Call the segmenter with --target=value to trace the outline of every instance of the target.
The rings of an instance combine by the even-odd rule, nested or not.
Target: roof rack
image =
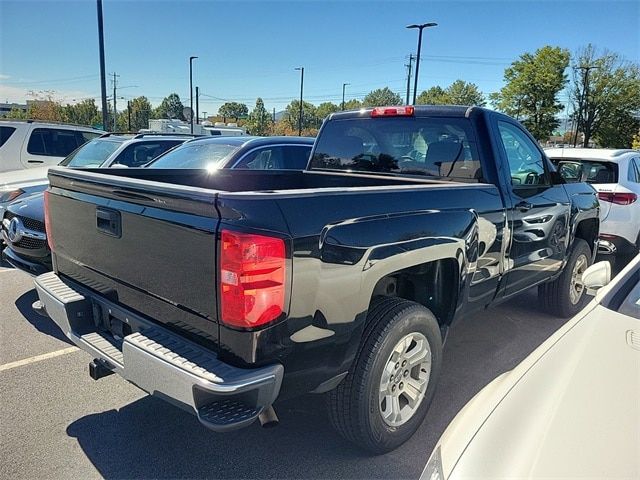
[[[186,137],[193,138],[202,137],[205,135],[195,134],[180,133],[160,132],[147,132],[135,134],[134,139],[142,138],[146,136],[160,136],[181,137]]]
[[[16,119],[4,117],[0,117],[0,121],[20,122],[27,123],[35,123],[50,124],[71,126],[75,126],[100,131],[100,130],[90,125],[78,124],[68,122],[51,120],[27,119]]]
[[[122,135],[132,135],[134,136],[138,134],[135,132],[107,132],[103,134],[98,138],[103,138],[111,136]]]

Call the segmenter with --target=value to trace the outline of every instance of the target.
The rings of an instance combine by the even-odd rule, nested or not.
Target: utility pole
[[[347,83],[343,83],[342,88],[342,99],[341,110],[344,111],[345,109],[345,87],[351,84]]]
[[[410,93],[410,83],[412,72],[412,64],[414,57],[411,53],[409,56],[409,63],[404,66],[408,68],[407,76],[406,97],[406,105],[409,105]]]
[[[199,88],[200,87],[196,86],[196,118],[196,124],[199,124]]]
[[[101,93],[102,113],[102,125],[104,130],[107,130],[108,118],[107,96],[106,89],[105,63],[104,46],[103,21],[102,0],[97,0],[97,16],[98,26],[99,48],[100,70]]]
[[[117,131],[117,110],[116,106],[117,84],[117,78],[119,75],[118,76],[115,72],[111,75],[113,75],[113,132]]]
[[[299,135],[300,137],[302,132],[303,110],[303,95],[304,73],[304,67],[297,67],[299,68],[295,68],[295,70],[300,70],[301,72],[300,96],[299,117]]]
[[[273,111],[272,121],[275,125],[276,119],[276,110],[274,106]]]
[[[128,120],[128,131],[131,132],[131,102],[130,100],[128,101],[127,102]]]

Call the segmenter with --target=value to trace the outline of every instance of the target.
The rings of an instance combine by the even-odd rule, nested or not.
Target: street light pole
[[[343,83],[342,88],[342,99],[341,110],[344,111],[345,107],[345,87],[351,84],[349,83]]]
[[[196,120],[196,124],[199,124],[199,88],[200,87],[196,86],[196,114],[195,116]]]
[[[298,133],[300,137],[302,132],[303,109],[303,95],[304,73],[304,67],[298,67],[294,69],[297,70],[301,71],[300,97],[299,116],[299,131]]]
[[[193,80],[192,75],[193,67],[193,60],[199,58],[196,56],[189,56],[189,70],[190,92],[190,107],[191,111],[190,120],[190,133],[193,134],[194,127],[193,118]]]
[[[415,76],[414,83],[413,100],[412,104],[415,105],[416,100],[418,79],[420,60],[421,53],[422,33],[424,28],[434,27],[437,26],[437,23],[431,22],[430,23],[420,24],[412,24],[407,26],[406,28],[411,29],[419,29],[416,63]]]
[[[108,115],[105,66],[104,44],[103,23],[103,19],[102,0],[97,0],[97,17],[98,25],[99,47],[100,71],[101,93],[102,115],[102,126],[103,130],[107,131]]]

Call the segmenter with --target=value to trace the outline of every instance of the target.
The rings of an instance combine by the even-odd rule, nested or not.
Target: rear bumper
[[[35,284],[39,297],[49,315],[71,341],[97,359],[101,364],[147,392],[160,397],[195,414],[203,425],[215,431],[226,431],[243,427],[252,423],[264,409],[272,405],[279,393],[283,375],[283,366],[278,364],[254,369],[238,368],[220,361],[214,353],[142,318],[130,312],[125,312],[124,320],[127,324],[135,326],[136,331],[119,339],[105,331],[97,330],[94,315],[97,305],[109,312],[123,312],[122,308],[68,281],[60,279],[55,273],[50,272],[36,277]]]

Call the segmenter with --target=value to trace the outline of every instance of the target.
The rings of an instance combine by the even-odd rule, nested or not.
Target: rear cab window
[[[569,183],[584,182],[592,184],[614,184],[618,182],[618,164],[602,160],[591,160],[576,158],[570,158],[564,157],[562,158],[550,158],[551,162],[555,165],[562,177]]]
[[[391,173],[405,175],[425,176],[462,181],[478,182],[482,177],[482,169],[472,128],[468,119],[445,117],[412,117],[407,117],[335,119],[326,123],[319,136],[310,167],[314,169]]]

